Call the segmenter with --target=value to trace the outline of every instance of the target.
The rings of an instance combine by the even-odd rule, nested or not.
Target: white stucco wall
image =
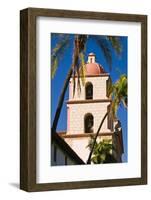
[[[67,106],[68,108],[67,127],[67,134],[77,134],[84,133],[84,117],[87,113],[91,113],[93,115],[94,119],[94,132],[97,132],[98,126],[99,128],[100,123],[104,116],[107,111],[107,106],[110,105],[110,102],[91,102],[91,103],[88,101],[84,103],[76,103],[70,104],[70,102]],[[85,83],[90,82],[91,82],[93,86],[93,100],[107,100],[108,98],[106,92],[107,94],[107,81],[109,78],[108,74],[107,76],[106,76],[86,77],[85,81]],[[81,82],[81,92],[79,94],[76,86],[74,98],[73,95],[73,82],[71,78],[70,82],[69,91],[69,102],[81,100],[85,100],[85,85],[84,87]],[[100,131],[101,132],[108,132],[110,131],[107,126],[107,119],[106,119]],[[77,85],[77,77],[76,79],[76,83]]]
[[[99,126],[103,118],[107,111],[107,106],[111,103],[109,102],[101,102],[97,103],[92,103],[74,104],[69,104],[68,107],[69,105],[68,123],[68,127],[67,134],[79,134],[84,133],[84,118],[85,114],[90,113],[93,115],[94,119],[94,133],[96,133]],[[107,118],[106,118],[100,131],[101,132],[110,132],[110,131],[107,126]]]
[[[106,92],[106,82],[109,78],[109,76],[100,76],[102,75],[95,77],[86,77],[85,79],[85,83],[90,82],[93,84],[93,99],[107,99]],[[77,88],[75,90],[75,94],[73,97],[73,82],[71,77],[69,87],[69,100],[84,100],[85,98],[85,86],[83,86],[81,81],[80,79],[81,87],[81,92],[79,95]],[[77,77],[76,79],[76,86],[77,84]]]
[[[88,147],[87,147],[91,138],[89,137],[81,137],[77,138],[65,138],[65,140],[70,146],[77,154],[85,163],[88,159],[88,158],[90,151]],[[108,136],[108,135],[106,136],[99,136],[97,140],[98,141],[102,141],[104,139],[112,139],[112,136]]]

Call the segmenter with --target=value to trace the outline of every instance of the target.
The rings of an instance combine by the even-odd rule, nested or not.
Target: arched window
[[[93,115],[89,113],[85,115],[84,120],[84,129],[85,133],[93,133],[94,129],[93,131],[94,122]]]
[[[85,98],[88,99],[93,99],[93,87],[92,83],[88,82],[85,87]]]

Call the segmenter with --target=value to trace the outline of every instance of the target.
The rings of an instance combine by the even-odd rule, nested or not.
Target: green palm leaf
[[[64,55],[66,49],[69,45],[70,39],[69,35],[65,35],[63,38],[62,34],[60,34],[59,39],[59,40],[56,45],[55,48],[53,48],[51,56],[51,77],[54,78],[56,71],[59,65],[59,63],[62,59]],[[55,34],[53,34],[52,37],[55,37]]]
[[[120,42],[120,38],[117,36],[107,36],[107,38],[110,42],[113,48],[118,55],[120,55],[122,51],[122,47]]]
[[[75,93],[75,87],[76,89],[75,85],[76,83],[74,79],[75,79],[75,76],[77,76],[77,89],[79,93],[81,90],[80,77],[81,77],[83,84],[84,82],[84,78],[83,79],[80,75],[80,66],[84,67],[83,66],[84,62],[84,56],[85,46],[87,39],[87,35],[77,35],[75,36],[74,47],[73,62],[72,61],[73,73],[73,97]],[[83,71],[83,78],[84,76],[85,78],[84,70]]]
[[[97,142],[96,141],[92,156],[91,161],[95,164],[106,163],[111,161],[109,160],[106,159],[110,157],[111,159],[112,157],[112,151],[116,149],[115,148],[112,143],[112,140],[110,139],[104,139],[103,141]],[[89,147],[90,151],[91,150],[94,140],[94,136],[93,138],[92,136],[87,147]],[[113,158],[112,160],[114,160]]]
[[[112,67],[112,56],[111,49],[109,45],[109,43],[106,39],[106,37],[95,36],[91,36],[91,37],[97,44],[100,49],[100,52],[103,53],[104,56],[109,66],[110,71]]]
[[[84,57],[84,53],[82,51],[80,54],[81,65],[80,66],[80,76],[83,87],[85,84],[85,76],[86,70]]]
[[[119,106],[122,102],[125,108],[126,107],[127,109],[127,77],[124,73],[123,75],[121,75],[119,79],[113,84],[109,86],[108,92],[110,96],[112,99],[112,101],[110,109],[110,114],[113,119],[117,118],[116,117],[116,114]]]

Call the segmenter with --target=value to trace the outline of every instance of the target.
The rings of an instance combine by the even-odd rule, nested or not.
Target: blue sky
[[[111,78],[113,82],[113,83],[118,79],[121,74],[127,74],[127,52],[128,38],[124,36],[122,37],[121,35],[120,40],[122,47],[122,52],[120,56],[117,56],[117,55],[113,49],[112,52],[112,68],[110,71],[107,61],[106,61],[102,52],[98,46],[99,45],[93,41],[95,40],[89,39],[92,37],[89,37],[86,47],[85,61],[87,61],[87,57],[90,52],[91,52],[95,53],[96,57],[96,62],[100,63],[102,65],[106,72],[110,73]],[[70,34],[70,43],[67,48],[62,59],[58,66],[55,76],[52,80],[51,83],[51,119],[55,118],[54,117],[58,101],[63,85],[65,79],[72,62],[73,42],[74,34]],[[122,127],[123,131],[124,153],[122,158],[123,162],[127,162],[127,136],[128,138],[127,131],[127,110],[121,106],[118,110],[117,115],[121,122]],[[67,119],[66,100],[68,100],[68,89],[65,96],[65,102],[64,102],[57,130],[62,131],[67,129]],[[54,48],[58,40],[57,36],[53,37],[55,35],[51,34],[50,45],[52,50]],[[106,37],[104,36],[99,36],[102,37]],[[52,119],[51,122],[52,124]]]

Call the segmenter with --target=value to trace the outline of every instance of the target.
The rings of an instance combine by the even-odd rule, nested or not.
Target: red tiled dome
[[[86,75],[98,75],[102,73],[104,73],[103,67],[97,63],[87,63],[86,66]]]
[[[89,53],[88,58],[88,59],[87,63],[85,67],[86,67],[86,75],[101,75],[99,74],[104,73],[104,71],[103,67],[99,64],[95,62],[95,54],[93,53]]]

